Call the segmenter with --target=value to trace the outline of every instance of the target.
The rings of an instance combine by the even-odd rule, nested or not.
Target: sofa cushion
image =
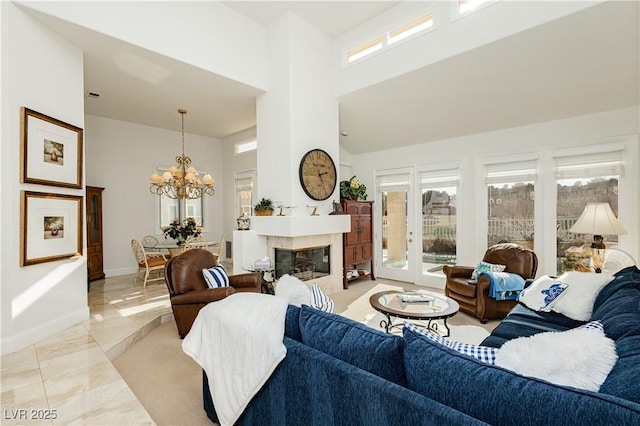
[[[621,397],[640,403],[640,271],[635,265],[616,272],[614,280],[602,289],[595,302],[592,318],[603,323],[607,335],[616,341],[616,349],[619,359],[600,389],[600,392]]]
[[[406,381],[402,356],[404,341],[401,337],[388,334],[338,315],[324,312],[308,306],[302,306],[300,313],[300,329],[302,337],[302,342],[318,350],[393,382],[404,386]]]
[[[609,395],[557,385],[539,379],[523,377],[511,371],[476,360],[405,329],[404,333],[405,341],[404,359],[409,389],[491,424],[538,424],[542,421],[551,424],[576,425],[593,424],[594,419],[606,419],[608,424],[635,424],[640,415],[638,405]]]
[[[294,305],[288,305],[285,320],[285,336],[293,339],[299,342],[302,342],[302,336],[300,330],[299,318],[300,314],[300,308]]]
[[[500,347],[507,341],[516,338],[533,335],[538,333],[552,331],[563,331],[578,327],[586,322],[573,320],[553,311],[549,312],[537,312],[519,304],[514,307],[506,318],[492,331],[491,335],[481,342],[481,345],[487,346]]]

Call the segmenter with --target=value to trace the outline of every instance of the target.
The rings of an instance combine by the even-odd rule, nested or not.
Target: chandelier
[[[184,154],[184,115],[188,112],[184,109],[179,109],[182,119],[182,155],[176,157],[177,167],[173,166],[161,176],[154,172],[150,177],[151,182],[150,192],[157,195],[163,195],[172,199],[198,199],[205,195],[214,195],[215,191],[213,187],[215,181],[208,173],[200,179],[198,176],[198,172],[191,164],[192,160]]]

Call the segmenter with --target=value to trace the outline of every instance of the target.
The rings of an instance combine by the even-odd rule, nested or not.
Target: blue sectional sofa
[[[601,321],[608,336],[616,342],[617,362],[598,392],[587,391],[522,376],[508,370],[481,362],[405,329],[403,337],[386,334],[340,316],[326,313],[304,306],[300,308],[290,306],[287,312],[284,342],[287,348],[287,356],[264,386],[252,400],[236,424],[241,425],[447,425],[455,424],[532,425],[592,425],[597,424],[640,425],[640,270],[630,266],[617,273],[615,279],[600,292],[594,304],[592,319]],[[538,313],[518,304],[482,344],[498,347],[508,340],[547,331],[562,331],[584,324],[555,313]],[[217,419],[209,391],[207,377],[203,374],[204,407],[212,421]]]

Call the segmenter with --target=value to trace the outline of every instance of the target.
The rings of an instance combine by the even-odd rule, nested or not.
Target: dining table
[[[145,250],[160,251],[166,250],[171,257],[177,256],[185,251],[184,244],[180,245],[174,241],[159,241],[158,243],[150,244],[143,245]],[[218,247],[219,242],[215,241],[206,241],[209,249]]]

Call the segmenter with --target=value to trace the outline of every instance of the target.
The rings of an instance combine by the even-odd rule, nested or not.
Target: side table
[[[241,268],[248,272],[258,272],[262,273],[262,293],[274,295],[275,293],[274,283],[275,279],[275,267],[268,268],[262,269],[263,268],[257,269],[251,265],[245,265]]]

